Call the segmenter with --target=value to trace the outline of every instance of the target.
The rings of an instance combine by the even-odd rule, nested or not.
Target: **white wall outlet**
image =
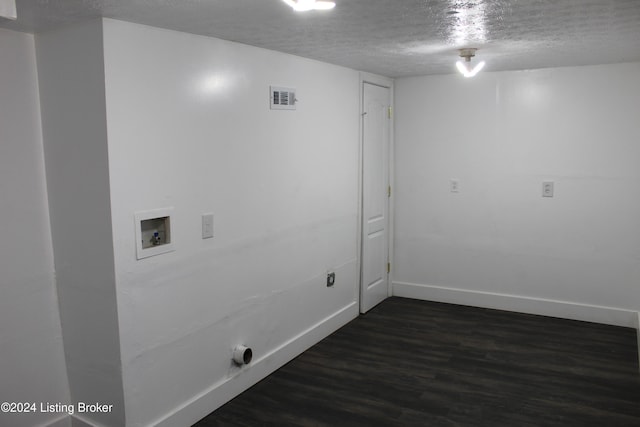
[[[554,197],[554,182],[550,181],[544,181],[542,187],[542,196],[545,197]]]
[[[450,192],[455,193],[461,192],[460,191],[460,181],[457,179],[451,179],[450,182]]]
[[[213,214],[209,213],[202,215],[202,239],[204,239],[213,238],[214,234],[213,232],[214,222],[214,218]]]

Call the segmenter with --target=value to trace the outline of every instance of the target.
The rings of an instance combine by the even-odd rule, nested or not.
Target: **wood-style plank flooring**
[[[596,426],[601,427],[640,426],[640,375],[638,371],[636,333],[634,329],[485,309],[397,298],[390,298],[319,343],[253,387],[200,421],[193,427],[232,426],[488,426],[494,427],[553,426]]]

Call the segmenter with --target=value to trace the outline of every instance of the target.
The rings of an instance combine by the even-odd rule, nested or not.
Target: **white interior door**
[[[361,287],[360,310],[363,314],[388,297],[389,233],[389,199],[390,195],[389,180],[390,111],[390,89],[365,82],[363,89],[363,144],[362,209]]]

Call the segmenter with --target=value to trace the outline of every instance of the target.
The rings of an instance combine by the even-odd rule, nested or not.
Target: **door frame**
[[[394,255],[393,251],[394,231],[394,205],[393,201],[395,196],[394,170],[395,166],[394,159],[395,146],[394,141],[395,130],[394,95],[394,80],[386,77],[360,71],[359,84],[359,152],[358,179],[358,214],[357,237],[357,249],[358,253],[357,260],[358,281],[357,286],[358,304],[360,312],[362,313],[363,294],[363,288],[362,284],[363,276],[362,268],[363,240],[363,174],[364,160],[363,156],[364,148],[364,83],[380,86],[389,89],[390,100],[390,105],[392,113],[389,125],[389,143],[388,162],[389,166],[388,171],[389,174],[388,181],[391,188],[391,195],[388,200],[388,251],[389,263],[391,263],[391,270],[388,274],[388,290],[387,295],[391,297],[393,293]]]

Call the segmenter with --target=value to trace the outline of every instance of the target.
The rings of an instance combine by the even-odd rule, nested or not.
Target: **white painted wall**
[[[633,311],[640,311],[640,199],[637,194],[640,183],[640,63],[481,74],[472,80],[455,75],[407,78],[396,81],[396,220],[394,294],[532,312],[633,326]],[[555,198],[541,198],[543,180],[555,181]],[[449,193],[449,179],[460,179],[460,193]]]
[[[0,234],[1,238],[0,255],[0,402],[69,402],[69,395],[55,286],[53,256],[47,203],[34,40],[32,35],[0,29],[0,90]],[[0,412],[0,425],[17,427],[49,424],[64,415],[38,412],[30,414],[9,414]]]
[[[356,235],[357,231],[359,74],[352,70],[224,41],[105,19],[104,42],[111,204],[127,426],[143,426],[164,420],[165,425],[189,425],[357,315]],[[175,252],[137,261],[135,254],[134,211],[173,207],[172,230]],[[297,111],[269,110],[269,85],[296,87],[299,101]],[[241,370],[231,364],[231,349],[239,343],[253,347],[253,366]],[[201,214],[215,213],[214,239],[201,240]],[[336,270],[335,288],[325,286],[327,270]]]
[[[113,412],[73,415],[97,425],[124,426],[124,409],[115,285],[114,262],[109,195],[109,172],[108,165],[101,19],[37,35],[36,41],[45,160],[58,295],[68,375],[72,402],[113,404]]]

